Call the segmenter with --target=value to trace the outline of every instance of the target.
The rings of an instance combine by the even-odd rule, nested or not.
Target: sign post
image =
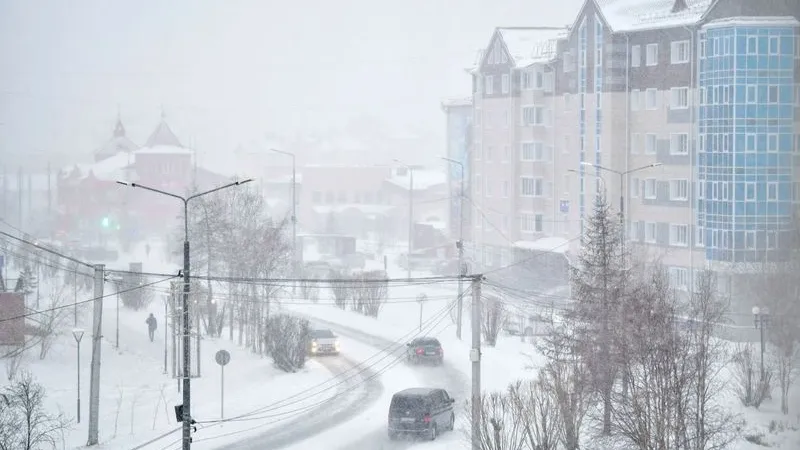
[[[224,368],[230,361],[231,357],[229,352],[225,350],[219,350],[215,355],[215,359],[216,363],[220,366],[221,370],[221,391],[220,414],[222,419],[224,419]]]

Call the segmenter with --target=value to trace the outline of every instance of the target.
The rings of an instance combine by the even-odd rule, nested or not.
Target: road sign
[[[229,352],[225,350],[219,350],[215,355],[215,360],[218,365],[223,366],[227,365],[230,361],[231,357]]]

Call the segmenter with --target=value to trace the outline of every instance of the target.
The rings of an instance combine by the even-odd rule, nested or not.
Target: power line
[[[2,235],[12,239],[32,246],[43,250],[49,253],[53,254],[70,261],[88,268],[94,268],[93,265],[64,254],[57,251],[46,246],[40,245],[38,243],[32,242],[22,238],[17,237],[4,231],[0,231],[0,235]]]

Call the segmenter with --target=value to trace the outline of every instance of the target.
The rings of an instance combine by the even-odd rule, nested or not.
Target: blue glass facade
[[[734,24],[704,28],[700,38],[700,60],[698,66],[699,93],[698,97],[697,202],[698,239],[705,245],[707,260],[729,262],[753,262],[771,258],[791,225],[793,213],[793,149],[795,110],[794,104],[796,27],[765,23],[759,24]]]
[[[594,57],[595,71],[594,69],[595,105],[596,110],[595,119],[595,160],[594,164],[598,167],[603,164],[601,151],[602,121],[602,96],[603,74],[603,62],[604,28],[602,23],[596,15],[594,21],[595,30],[594,43],[595,50]],[[600,169],[596,168],[595,175],[597,179],[595,183],[602,183]],[[599,184],[596,191],[600,188]]]

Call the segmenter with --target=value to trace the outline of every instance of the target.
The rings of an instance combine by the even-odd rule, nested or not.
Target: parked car
[[[452,431],[454,427],[454,399],[450,397],[446,390],[438,388],[410,388],[394,394],[391,400],[388,417],[388,435],[391,441],[402,435],[422,436],[430,440],[435,440],[441,431]]]
[[[340,351],[340,343],[338,338],[330,329],[314,329],[309,334],[309,354],[313,356],[320,355],[338,355]]]
[[[432,363],[438,365],[443,362],[443,349],[441,344],[436,338],[428,337],[419,337],[407,343],[406,356],[407,361],[413,364],[428,363]]]

